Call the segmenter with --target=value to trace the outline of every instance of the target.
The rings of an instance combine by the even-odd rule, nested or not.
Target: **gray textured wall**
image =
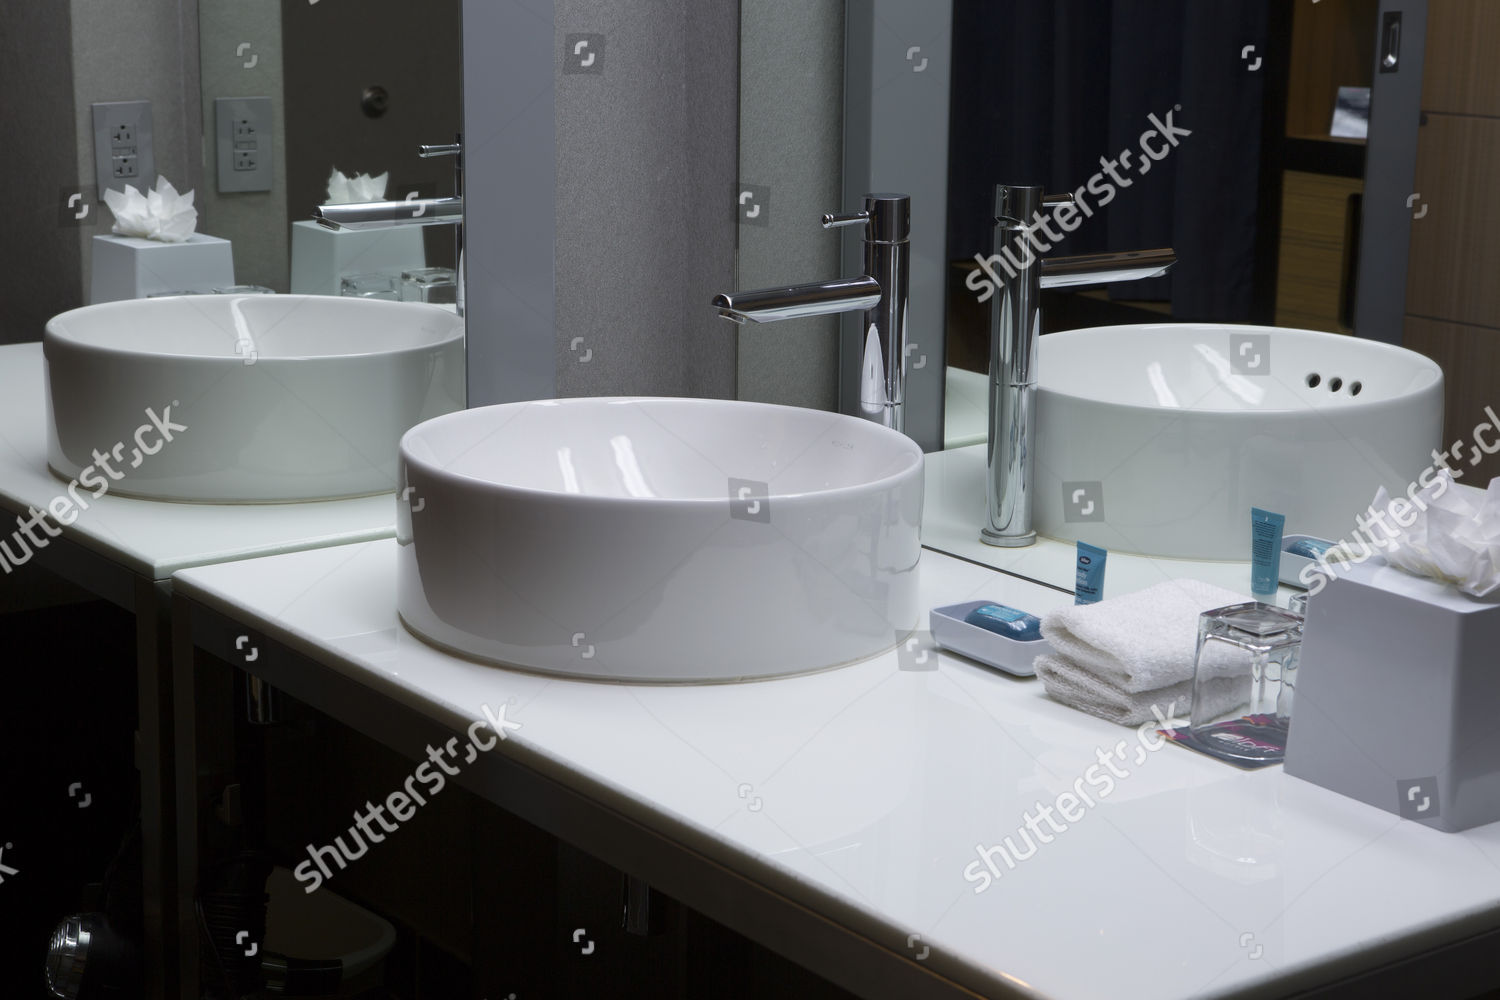
[[[708,307],[713,294],[732,287],[735,279],[734,193],[738,175],[738,4],[697,0],[658,0],[650,4],[597,0],[558,0],[553,48],[560,56],[556,88],[556,331],[557,391],[562,396],[631,394],[735,397],[735,332]],[[592,72],[571,72],[568,37],[584,33],[602,34],[605,43]]]
[[[466,271],[470,405],[557,395],[646,394],[731,397],[735,394],[735,330],[716,318],[707,302],[735,282],[735,196],[738,174],[738,4],[697,0],[554,0],[464,0],[465,135],[468,152]],[[575,35],[593,36],[594,47],[574,56],[568,41]]]
[[[858,192],[843,192],[843,156],[844,0],[740,0],[740,181],[769,191],[769,200],[755,219],[740,219],[738,288],[754,288],[826,280],[840,275],[840,239],[860,242],[854,231],[823,231],[818,220],[823,213],[857,209]],[[823,317],[739,327],[737,398],[835,410],[838,406],[839,318]]]
[[[203,147],[203,181],[198,185],[199,231],[232,241],[237,283],[263,285],[285,293],[289,286],[285,112],[283,77],[281,0],[198,0],[200,29],[201,98]],[[216,97],[269,96],[273,107],[272,139],[275,177],[272,191],[219,194],[217,188]],[[237,53],[241,43],[251,46],[242,54]]]
[[[0,343],[39,340],[48,317],[83,304],[89,279],[92,236],[108,232],[112,220],[107,208],[98,203],[81,225],[64,224],[63,206],[70,192],[91,189],[95,183],[91,102],[139,99],[152,100],[157,169],[183,190],[200,186],[197,0],[55,0],[45,3],[5,0],[0,5],[0,95],[7,127],[7,147],[18,154],[0,161],[0,184],[14,195],[17,214],[0,243]]]
[[[202,187],[200,98],[199,94],[197,0],[71,0],[72,80],[74,95],[75,176],[91,184],[94,170],[91,102],[146,99],[152,102],[156,170],[181,191]],[[92,236],[109,232],[107,224],[95,229],[77,229],[82,249],[82,288],[89,287]],[[33,72],[55,72],[28,59]],[[140,178],[148,187],[156,178]],[[107,208],[101,210],[104,219],[110,219]]]
[[[39,340],[48,317],[82,303],[80,232],[93,233],[93,228],[76,229],[62,224],[59,213],[70,191],[78,186],[77,153],[72,126],[75,104],[71,71],[72,31],[69,3],[0,0],[0,97],[11,155],[0,158],[0,189],[9,192],[13,217],[0,244],[0,344]],[[37,85],[44,73],[47,85]]]

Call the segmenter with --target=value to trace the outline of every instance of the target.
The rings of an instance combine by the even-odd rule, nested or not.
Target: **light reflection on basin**
[[[505,404],[449,414],[414,428],[401,440],[406,502],[398,505],[399,612],[407,628],[439,647],[489,662],[578,677],[642,681],[732,681],[802,673],[848,663],[889,649],[916,627],[923,456],[913,440],[867,421],[809,409],[723,400],[640,398],[586,398]]]
[[[281,295],[196,295],[104,303],[64,312],[48,321],[43,342],[47,373],[49,467],[64,480],[104,478],[97,455],[124,445],[109,466],[124,475],[108,484],[111,493],[144,498],[196,502],[286,502],[366,495],[394,490],[398,471],[397,444],[403,432],[421,421],[464,406],[463,320],[439,306],[323,296]],[[143,444],[160,450],[141,457],[133,438],[138,427],[151,423],[147,411],[184,428],[165,443],[154,429],[144,435]]]
[[[1287,531],[1336,539],[1348,536],[1382,484],[1398,495],[1427,468],[1442,437],[1444,377],[1437,363],[1408,350],[1348,336],[1268,327],[1201,324],[1147,324],[1068,331],[1044,336],[1040,342],[1034,513],[1038,531],[1052,537],[1160,556],[1208,559],[1249,559],[1249,511],[1253,505],[1285,514]]]

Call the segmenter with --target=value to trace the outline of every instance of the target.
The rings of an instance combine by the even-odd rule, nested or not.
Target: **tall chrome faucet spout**
[[[861,357],[860,415],[898,431],[904,428],[906,329],[909,295],[910,198],[906,195],[873,193],[865,196],[863,211],[846,215],[823,215],[822,224],[827,229],[861,224],[864,228],[864,275],[817,283],[717,294],[711,303],[722,317],[738,323],[760,323],[854,311],[864,312],[864,335]]]
[[[1032,526],[1037,358],[1041,326],[1040,290],[1045,287],[1077,286],[1146,278],[1164,274],[1177,260],[1170,249],[1088,255],[1040,260],[1024,246],[1017,253],[1000,256],[1015,239],[1026,240],[1039,213],[1047,207],[1072,201],[1072,195],[1045,196],[1040,186],[1001,185],[996,187],[992,259],[1003,259],[1006,266],[991,301],[990,324],[991,347],[986,521],[980,533],[983,542],[1000,547],[1021,547],[1036,541]]]

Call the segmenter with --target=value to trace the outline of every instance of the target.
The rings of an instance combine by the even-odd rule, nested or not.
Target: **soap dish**
[[[1282,540],[1279,568],[1279,579],[1281,583],[1306,590],[1308,585],[1300,580],[1300,575],[1307,566],[1315,565],[1316,560],[1289,552],[1288,549],[1297,542],[1307,540],[1333,544],[1320,537],[1304,534],[1285,534]]]
[[[929,615],[930,630],[935,642],[941,647],[963,655],[984,664],[1017,676],[1035,676],[1033,662],[1036,656],[1053,652],[1047,640],[1018,641],[963,621],[972,610],[995,602],[991,600],[978,600],[965,603],[934,608]]]

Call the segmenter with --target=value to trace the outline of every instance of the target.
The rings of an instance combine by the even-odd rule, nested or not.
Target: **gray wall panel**
[[[73,126],[75,105],[71,73],[72,34],[69,4],[5,0],[0,17],[0,92],[11,150],[18,154],[0,158],[0,188],[13,194],[11,208],[16,214],[0,247],[0,343],[15,343],[38,340],[50,315],[82,304],[80,231],[62,223],[59,212],[69,188],[92,183],[92,168],[80,179]],[[36,86],[36,75],[42,67],[57,67],[46,86]],[[89,226],[80,230],[90,234],[99,230]]]
[[[559,396],[632,394],[734,396],[734,337],[707,305],[713,294],[733,285],[734,272],[733,194],[738,172],[737,113],[738,5],[682,0],[657,0],[651,4],[585,0],[563,0],[558,4],[554,49],[561,56],[556,95],[556,359]],[[604,36],[593,72],[571,72],[568,38],[581,34]]]
[[[465,205],[465,248],[469,405],[554,396],[554,262],[556,182],[554,78],[560,62],[553,41],[553,0],[463,0],[464,69]]]
[[[768,189],[771,197],[756,220],[740,221],[738,287],[747,289],[826,280],[840,275],[840,238],[859,244],[857,233],[825,232],[818,223],[822,213],[857,209],[860,192],[843,192],[844,0],[741,0],[740,178],[744,184]],[[836,410],[838,406],[838,316],[740,327],[738,339],[738,398]]]

